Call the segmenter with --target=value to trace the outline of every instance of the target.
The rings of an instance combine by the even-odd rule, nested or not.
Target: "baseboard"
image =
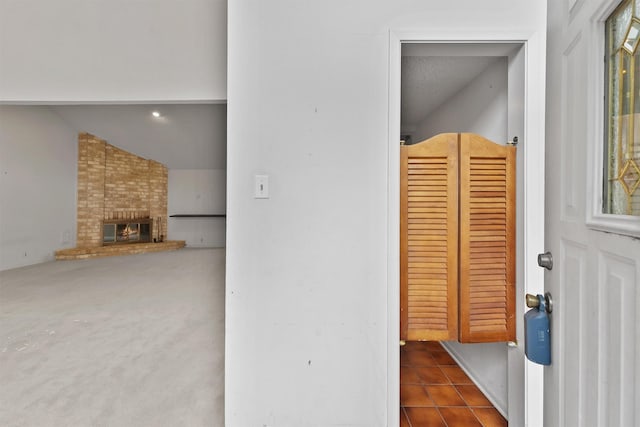
[[[465,362],[463,358],[452,348],[445,342],[440,342],[445,349],[458,364],[460,367],[481,391],[498,411],[503,416],[508,420],[508,408],[506,408],[502,405],[498,403],[496,397],[489,391],[485,387],[478,379],[478,378]]]

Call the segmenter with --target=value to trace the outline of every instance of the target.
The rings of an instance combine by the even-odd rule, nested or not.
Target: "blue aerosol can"
[[[524,314],[525,337],[525,353],[528,359],[535,363],[543,365],[551,365],[550,319],[549,314],[551,311],[551,298],[549,293],[545,296],[539,294],[535,296],[530,294],[526,294],[526,305],[531,309]]]

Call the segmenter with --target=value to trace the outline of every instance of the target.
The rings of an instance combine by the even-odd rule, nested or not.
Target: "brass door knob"
[[[526,306],[530,308],[535,308],[539,307],[540,303],[538,297],[535,295],[530,294],[526,294],[525,301],[526,299]]]
[[[543,303],[544,309],[547,313],[551,313],[553,310],[553,300],[550,292],[546,292],[544,296],[540,295],[538,296],[530,294],[526,294],[525,299],[527,307],[532,308],[539,308],[541,303],[540,299],[542,298],[544,299]]]

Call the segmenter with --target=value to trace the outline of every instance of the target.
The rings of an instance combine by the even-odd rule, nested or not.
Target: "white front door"
[[[604,21],[618,4],[620,0],[570,0],[549,2],[549,29],[547,43],[546,194],[545,246],[553,255],[553,269],[545,273],[545,290],[551,292],[554,306],[551,321],[552,365],[545,368],[544,426],[635,426],[640,425],[640,314],[636,314],[640,306],[640,239],[632,237],[640,228],[640,217],[603,215],[602,210],[603,188],[602,179],[606,109],[604,99],[606,79],[603,62],[605,41]]]

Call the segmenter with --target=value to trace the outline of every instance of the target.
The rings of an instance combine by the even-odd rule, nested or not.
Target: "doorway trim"
[[[544,273],[536,264],[536,255],[544,251],[544,188],[545,98],[546,44],[546,28],[530,31],[514,29],[510,31],[450,28],[446,33],[441,30],[407,31],[392,28],[389,33],[389,90],[388,163],[387,167],[388,175],[387,284],[387,339],[387,426],[397,425],[399,418],[400,363],[398,350],[400,322],[400,263],[399,259],[400,235],[400,152],[398,139],[400,134],[401,48],[403,43],[436,43],[440,44],[479,43],[521,43],[525,48],[524,134],[520,146],[524,156],[524,225],[524,253],[518,255],[524,259],[524,292],[533,294],[544,293]],[[524,360],[524,426],[542,426],[543,396],[544,389],[543,376],[543,367]],[[524,352],[523,328],[521,320],[518,324],[518,351]],[[516,298],[524,298],[518,294]]]

